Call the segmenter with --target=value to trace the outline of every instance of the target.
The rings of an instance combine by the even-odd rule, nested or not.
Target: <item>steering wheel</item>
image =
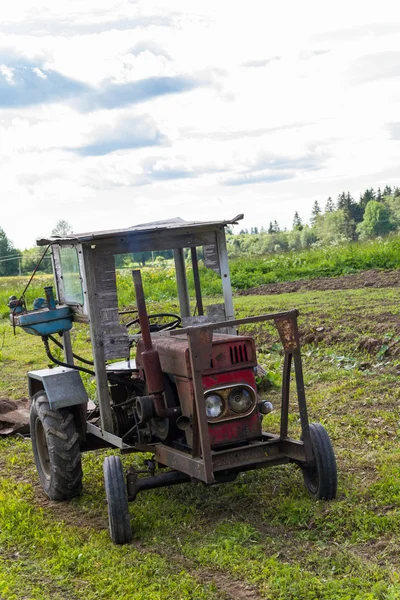
[[[150,327],[150,332],[157,332],[170,330],[175,329],[181,326],[181,318],[179,315],[172,313],[157,313],[153,314],[148,315]],[[170,320],[165,323],[151,323],[150,321],[153,319],[161,319],[163,318],[170,318]],[[138,317],[125,324],[127,328],[137,324],[140,322]]]

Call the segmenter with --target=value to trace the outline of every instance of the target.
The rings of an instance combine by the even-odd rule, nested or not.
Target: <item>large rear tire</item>
[[[130,522],[128,499],[124,474],[121,459],[117,456],[112,455],[105,458],[103,465],[104,478],[108,508],[109,529],[111,538],[114,544],[126,544],[130,542],[132,538],[132,530]]]
[[[314,453],[315,463],[313,467],[302,467],[305,485],[308,491],[313,498],[317,500],[321,499],[330,500],[336,498],[337,488],[337,469],[334,451],[328,434],[324,427],[318,423],[313,423],[309,425],[313,452]]]
[[[45,391],[40,391],[33,397],[30,414],[30,423],[31,439],[34,457],[40,481],[44,491],[51,500],[60,501],[68,500],[80,494],[82,490],[82,471],[80,446],[73,413],[67,408],[56,410],[51,409]]]

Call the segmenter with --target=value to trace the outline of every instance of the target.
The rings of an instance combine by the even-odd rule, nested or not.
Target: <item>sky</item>
[[[33,247],[36,237],[49,235],[59,219],[66,219],[76,232],[128,227],[134,224],[178,216],[188,220],[230,219],[239,213],[246,214],[242,227],[265,226],[276,219],[282,228],[291,226],[295,210],[306,223],[316,199],[323,207],[327,198],[349,190],[356,199],[365,188],[400,184],[400,3],[394,2],[297,0],[257,1],[195,0],[20,0],[3,4],[0,31],[0,225],[17,248]]]

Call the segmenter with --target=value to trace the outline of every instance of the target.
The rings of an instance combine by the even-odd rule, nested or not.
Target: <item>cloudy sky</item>
[[[245,213],[245,226],[265,225],[276,218],[281,226],[290,227],[295,209],[307,221],[312,204],[349,189],[357,199],[364,187],[400,184],[400,6],[398,2],[282,0],[211,1],[207,0],[20,0],[3,4],[0,31],[0,225],[19,248],[33,246],[36,236],[49,234],[59,218],[71,222],[75,232],[123,227],[146,221],[177,216],[188,219],[209,220]]]

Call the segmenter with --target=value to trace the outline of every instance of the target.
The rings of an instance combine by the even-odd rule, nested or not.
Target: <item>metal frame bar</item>
[[[178,295],[180,307],[181,317],[190,317],[190,306],[188,289],[187,282],[186,272],[186,268],[183,250],[182,248],[178,248],[173,250],[174,256],[176,276],[177,285],[178,291]]]
[[[197,312],[199,316],[204,315],[204,311],[202,298],[200,278],[199,274],[197,252],[197,247],[191,247],[191,255],[192,267],[194,282],[195,292],[196,296]]]
[[[228,255],[227,252],[225,232],[225,228],[223,227],[216,231],[216,242],[218,254],[220,269],[223,292],[225,309],[226,319],[229,321],[234,320],[235,316],[234,310],[230,275]],[[234,334],[236,333],[234,328],[229,328],[228,332]]]

